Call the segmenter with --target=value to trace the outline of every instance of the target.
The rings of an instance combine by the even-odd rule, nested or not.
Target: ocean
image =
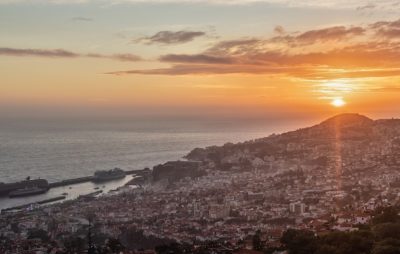
[[[293,129],[292,124],[271,125],[267,122],[249,122],[239,124],[231,121],[210,120],[206,121],[176,120],[138,120],[115,119],[111,120],[52,120],[28,120],[8,121],[0,125],[0,182],[12,182],[22,180],[29,176],[31,179],[44,178],[51,182],[91,175],[98,170],[106,170],[118,167],[126,170],[141,169],[169,161],[180,159],[191,150],[197,147],[204,147],[212,145],[222,145],[227,142],[239,142],[267,136],[272,133]],[[2,197],[0,201],[0,209],[37,200],[37,198],[10,199]],[[75,189],[81,190],[74,193],[75,196],[92,191],[95,186],[91,184],[80,184]],[[66,190],[61,189],[53,193],[47,194],[39,199],[49,198]],[[117,182],[109,188],[112,188],[124,182]]]

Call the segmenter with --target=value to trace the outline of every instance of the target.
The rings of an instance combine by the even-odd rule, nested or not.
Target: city
[[[248,142],[194,150],[187,155],[188,161],[170,162],[154,167],[151,174],[140,180],[141,184],[120,188],[119,193],[80,199],[18,212],[6,212],[1,215],[1,236],[10,238],[18,248],[25,248],[32,230],[44,230],[48,238],[47,242],[32,242],[29,248],[47,251],[50,242],[55,249],[62,250],[71,237],[86,239],[89,227],[93,227],[92,231],[97,240],[117,239],[130,250],[153,250],[159,245],[173,242],[195,244],[215,241],[227,243],[233,249],[253,249],[251,237],[258,233],[265,246],[272,248],[282,247],[281,238],[284,232],[289,229],[309,230],[318,235],[333,231],[350,232],[359,230],[360,225],[368,224],[375,208],[399,205],[400,173],[398,169],[400,162],[400,120],[382,120],[374,121],[356,114],[343,114],[330,119],[316,126]],[[83,242],[82,249],[87,245]]]
[[[51,0],[0,0],[0,254],[400,254],[400,0]]]

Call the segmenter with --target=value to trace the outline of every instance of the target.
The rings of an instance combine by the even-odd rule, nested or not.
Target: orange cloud
[[[297,46],[302,45],[313,44],[317,42],[339,41],[364,35],[366,31],[366,29],[362,27],[356,26],[358,27],[351,27],[347,28],[344,26],[336,26],[332,27],[322,29],[311,30],[301,33],[298,35],[291,35],[279,36],[271,38],[270,42],[276,42],[287,43],[291,45],[295,45]]]
[[[172,63],[170,67],[164,68],[141,70],[134,70],[109,72],[116,75],[133,74],[182,75],[229,74],[240,73],[282,75],[297,77],[318,79],[335,78],[400,76],[400,41],[396,40],[400,20],[396,21],[384,21],[364,26],[337,26],[314,30],[282,35],[269,38],[251,38],[217,42],[206,50],[197,54],[168,54],[160,57],[159,61]],[[383,30],[387,32],[387,37],[377,36]]]

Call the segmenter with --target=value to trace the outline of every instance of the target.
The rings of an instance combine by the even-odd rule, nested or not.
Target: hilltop
[[[396,166],[400,164],[400,120],[394,119],[373,120],[360,114],[342,114],[330,118],[317,125],[285,133],[236,144],[228,143],[222,146],[215,146],[204,148],[195,148],[185,158],[192,160],[206,162],[215,169],[228,170],[249,170],[255,168],[268,171],[272,173],[295,169],[310,170],[323,166],[328,171],[337,169],[338,160],[340,160],[341,169],[343,173],[370,167],[381,161],[386,166]]]

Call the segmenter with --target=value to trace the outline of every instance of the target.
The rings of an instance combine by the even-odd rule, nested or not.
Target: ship
[[[47,192],[49,190],[46,188],[42,188],[35,186],[31,186],[33,187],[26,187],[22,189],[18,189],[10,192],[9,195],[10,198],[19,197],[23,197],[27,196],[36,195],[42,194]]]
[[[0,183],[0,196],[7,195],[12,192],[18,190],[32,187],[36,187],[47,190],[49,187],[48,181],[44,179],[35,179],[31,180],[28,176],[27,179],[23,181],[11,183]]]
[[[119,168],[113,168],[115,169],[107,170],[96,171],[93,178],[93,182],[103,182],[108,181],[121,179],[125,178],[126,174],[126,172]]]

